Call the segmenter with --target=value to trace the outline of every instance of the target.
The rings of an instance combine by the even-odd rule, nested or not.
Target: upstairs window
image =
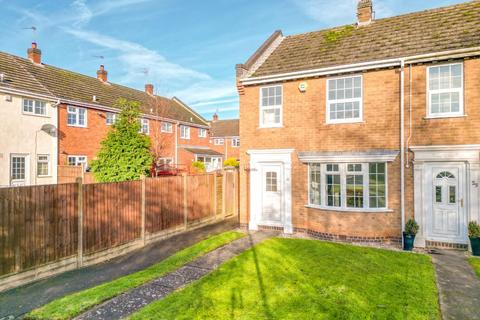
[[[207,130],[203,128],[200,128],[199,131],[198,136],[202,138],[206,138],[207,136]]]
[[[108,125],[112,125],[116,122],[117,118],[117,114],[109,112],[107,112],[106,115],[106,124]]]
[[[459,63],[446,65],[434,66],[428,68],[428,117],[439,117],[460,116],[464,115],[463,96],[463,64]]]
[[[327,123],[340,123],[359,122],[363,120],[362,89],[362,76],[355,76],[351,77],[346,77],[331,79],[327,79]]]
[[[87,109],[83,108],[68,106],[67,109],[67,124],[70,126],[82,127],[86,127],[87,125]]]
[[[172,133],[173,131],[173,127],[172,123],[166,122],[162,122],[161,127],[161,132],[168,133]]]
[[[260,127],[278,127],[282,126],[282,103],[283,99],[282,94],[282,86],[273,86],[267,87],[260,88]]]
[[[46,103],[42,101],[35,100],[29,99],[23,99],[23,113],[35,115],[47,116],[47,112]]]
[[[140,129],[140,133],[147,135],[149,134],[149,120],[147,119],[140,119],[140,123],[141,125]]]
[[[181,136],[179,136],[183,139],[190,139],[190,127],[182,125],[180,127],[180,132]]]
[[[224,139],[222,138],[218,138],[214,139],[214,145],[224,145]]]
[[[69,167],[70,166],[83,166],[86,170],[87,164],[87,158],[86,156],[70,155],[67,159]]]
[[[233,138],[232,141],[232,147],[240,147],[240,139],[238,138]]]

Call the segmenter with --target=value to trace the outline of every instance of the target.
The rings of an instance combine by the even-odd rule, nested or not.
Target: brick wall
[[[292,157],[292,190],[293,222],[295,228],[307,228],[319,232],[353,236],[376,237],[398,237],[401,226],[400,199],[400,156],[392,163],[388,165],[388,193],[389,208],[393,211],[386,213],[360,213],[325,211],[306,208],[307,200],[307,166],[298,160],[296,152],[303,151],[364,151],[374,149],[400,150],[400,74],[398,69],[363,72],[363,84],[364,122],[352,124],[326,124],[326,81],[324,77],[299,81],[283,82],[283,127],[274,129],[259,129],[259,86],[250,86],[245,88],[245,94],[240,96],[240,133],[241,139],[240,156],[242,168],[241,173],[241,223],[248,223],[248,181],[246,168],[250,159],[245,152],[250,149],[285,149],[292,148],[296,151]],[[426,114],[426,65],[412,67],[412,80],[413,134],[410,145],[453,144],[474,144],[480,142],[480,110],[478,106],[480,95],[480,59],[465,60],[464,66],[465,82],[465,112],[468,117],[444,119],[424,119]],[[406,169],[406,210],[407,218],[413,215],[412,165]],[[409,134],[409,69],[405,75],[405,139]],[[298,89],[299,82],[308,82],[308,90],[302,94]]]

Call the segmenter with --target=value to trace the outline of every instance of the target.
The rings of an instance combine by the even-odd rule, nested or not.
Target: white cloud
[[[75,20],[73,23],[74,26],[78,27],[83,25],[89,23],[93,16],[92,12],[86,4],[86,0],[76,0],[72,2],[71,6],[72,8],[75,12]]]
[[[238,104],[238,96],[237,98],[233,98],[227,99],[217,100],[201,102],[191,104],[192,107],[201,107],[206,106],[223,104],[236,103]]]

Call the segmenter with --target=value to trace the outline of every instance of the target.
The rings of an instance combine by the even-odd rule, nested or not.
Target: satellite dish
[[[50,124],[45,124],[41,127],[41,131],[43,131],[52,136],[56,135],[57,129],[54,125]]]

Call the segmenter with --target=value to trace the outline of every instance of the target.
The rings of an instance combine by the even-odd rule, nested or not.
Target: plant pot
[[[472,254],[475,256],[480,256],[480,237],[474,237],[476,238],[470,237],[470,241],[472,250]]]
[[[403,249],[406,251],[412,251],[414,246],[414,243],[415,235],[411,235],[409,234],[403,233]]]

